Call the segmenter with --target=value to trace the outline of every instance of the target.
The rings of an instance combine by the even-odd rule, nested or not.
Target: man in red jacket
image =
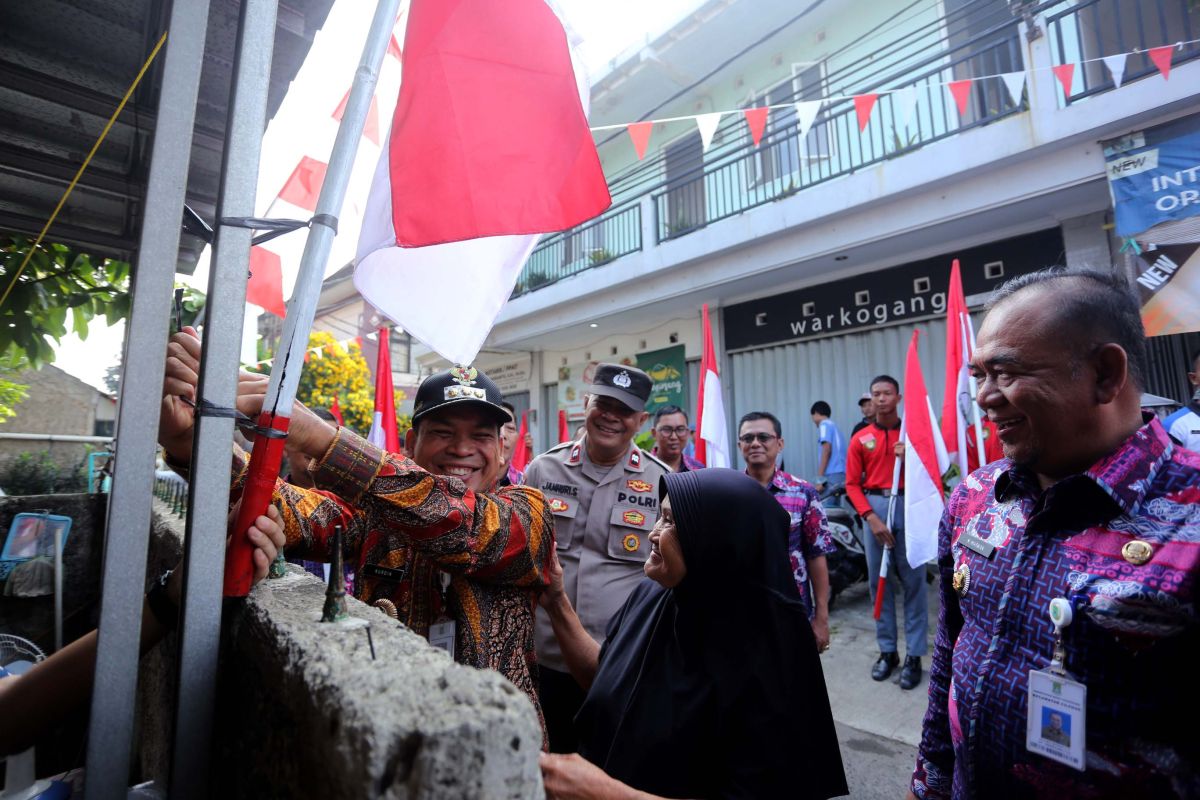
[[[884,548],[893,548],[889,563],[889,577],[880,618],[876,623],[876,635],[881,654],[872,669],[873,680],[886,680],[899,664],[895,597],[898,590],[903,590],[906,645],[906,657],[900,675],[901,689],[911,689],[920,683],[922,672],[921,658],[927,652],[927,598],[924,568],[910,568],[905,556],[902,476],[894,506],[892,524],[888,526],[887,513],[896,458],[903,458],[904,451],[898,407],[901,397],[898,381],[887,375],[879,375],[870,385],[875,412],[874,422],[852,435],[847,451],[846,493],[856,510],[868,524],[871,534],[865,541],[872,601],[877,584]]]

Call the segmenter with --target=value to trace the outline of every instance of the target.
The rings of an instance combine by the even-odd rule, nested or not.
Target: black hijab
[[[709,469],[665,475],[659,491],[669,497],[688,573],[681,583],[670,591],[646,579],[610,622],[596,677],[576,720],[583,755],[612,776],[640,790],[669,797],[736,798],[825,798],[848,793],[815,640],[793,578],[787,548],[789,516],[756,481],[734,470]]]

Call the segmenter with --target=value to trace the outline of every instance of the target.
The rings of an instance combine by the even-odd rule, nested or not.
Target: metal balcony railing
[[[640,202],[636,200],[610,209],[583,225],[544,238],[530,256],[519,277],[512,296],[518,296],[590,268],[606,264],[617,258],[642,249],[642,219]]]

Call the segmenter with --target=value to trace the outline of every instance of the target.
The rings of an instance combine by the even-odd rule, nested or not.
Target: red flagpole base
[[[883,595],[886,588],[886,576],[881,575],[878,580],[873,613],[873,617],[877,621],[881,618],[883,601]]]
[[[225,552],[224,597],[246,597],[253,583],[253,546],[246,534],[256,518],[264,514],[271,501],[282,460],[285,438],[269,438],[260,435],[255,441],[248,468],[234,534]],[[291,419],[265,411],[260,414],[257,425],[286,433]]]

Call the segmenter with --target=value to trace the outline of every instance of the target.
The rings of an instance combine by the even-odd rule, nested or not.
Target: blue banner
[[[1105,166],[1114,203],[1117,234],[1122,237],[1134,237],[1161,223],[1200,215],[1200,115],[1193,115],[1115,140],[1104,142]]]

